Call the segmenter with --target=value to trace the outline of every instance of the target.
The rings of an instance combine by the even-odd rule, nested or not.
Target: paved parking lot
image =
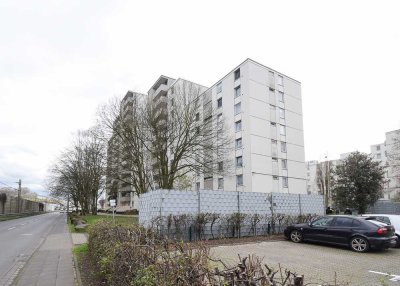
[[[262,261],[271,267],[278,268],[279,262],[282,267],[300,274],[305,274],[305,283],[315,282],[319,283],[323,281],[328,282],[334,281],[335,271],[337,274],[337,281],[342,283],[346,282],[349,285],[361,286],[376,285],[391,285],[400,286],[400,248],[381,251],[373,251],[366,253],[357,253],[345,248],[320,245],[308,243],[297,244],[287,241],[275,241],[271,242],[263,242],[251,244],[223,246],[215,247],[210,250],[213,257],[221,259],[228,264],[232,265],[238,262],[238,254],[243,257],[249,254],[254,254],[265,259]],[[394,275],[392,276],[387,276],[379,273],[384,273]],[[384,279],[386,284],[382,284],[381,279]]]

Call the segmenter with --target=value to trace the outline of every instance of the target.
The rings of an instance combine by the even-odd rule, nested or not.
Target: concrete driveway
[[[251,244],[213,247],[211,250],[211,254],[214,258],[218,258],[231,265],[238,263],[238,253],[242,257],[252,254],[254,254],[265,259],[262,261],[270,267],[278,268],[279,263],[283,269],[284,268],[305,276],[305,280],[306,284],[311,282],[315,283],[332,282],[335,280],[335,272],[337,276],[337,282],[343,285],[358,285],[362,286],[373,285],[395,285],[400,286],[400,248],[381,251],[373,251],[366,253],[357,253],[345,248],[305,243],[296,244],[288,241],[274,241],[272,242],[263,242]],[[382,279],[384,279],[386,284],[382,284]],[[393,276],[383,275],[386,273]]]

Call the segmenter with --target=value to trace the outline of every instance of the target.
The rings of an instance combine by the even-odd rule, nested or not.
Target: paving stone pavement
[[[357,253],[342,247],[336,247],[306,243],[297,244],[287,241],[276,241],[272,242],[264,242],[241,245],[220,246],[211,248],[211,254],[214,258],[219,259],[230,265],[238,264],[238,253],[242,258],[252,253],[262,258],[263,262],[277,270],[280,264],[283,269],[287,269],[301,275],[305,274],[305,280],[306,284],[311,282],[315,283],[330,282],[334,281],[336,272],[338,282],[346,283],[352,286],[377,286],[379,285],[400,286],[400,280],[394,281],[396,277],[400,278],[400,249],[390,249],[383,251],[373,251],[366,253]],[[384,279],[386,284],[382,284],[381,279]],[[389,274],[393,276],[386,276],[381,273]]]
[[[74,245],[80,245],[88,242],[87,234],[85,233],[71,233],[72,241]]]
[[[75,286],[76,284],[75,274],[73,266],[72,247],[72,243],[71,236],[68,230],[65,217],[61,217],[57,223],[56,223],[43,243],[30,259],[15,281],[13,285],[18,286]]]

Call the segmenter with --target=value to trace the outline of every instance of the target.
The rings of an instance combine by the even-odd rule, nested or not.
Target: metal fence
[[[368,208],[367,213],[384,214],[400,214],[400,203],[398,202],[394,202],[387,200],[378,200],[376,203]]]
[[[201,213],[196,215],[171,215],[164,217],[155,217],[151,223],[150,227],[158,233],[171,239],[188,241],[248,237],[257,236],[267,236],[275,234],[281,234],[287,226],[296,223],[308,223],[320,216],[316,214],[300,215],[296,216],[281,214],[268,215],[256,214],[246,214],[234,213],[230,215],[222,215],[214,213]]]
[[[299,222],[308,221],[317,216],[324,214],[323,196],[314,195],[271,193],[243,192],[205,190],[193,191],[165,190],[158,190],[141,195],[139,203],[139,223],[145,226],[154,228],[161,234],[173,238],[189,241],[201,239],[223,238],[273,234],[282,232],[286,225]]]

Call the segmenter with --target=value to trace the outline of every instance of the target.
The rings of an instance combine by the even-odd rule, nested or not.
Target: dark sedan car
[[[394,227],[385,223],[373,220],[368,220],[359,217],[345,216],[324,216],[308,224],[297,224],[287,227],[284,232],[286,238],[294,242],[310,241],[319,242],[337,245],[350,246],[353,251],[360,252],[367,252],[370,248],[381,249],[390,248],[396,244],[397,238],[394,233]]]

